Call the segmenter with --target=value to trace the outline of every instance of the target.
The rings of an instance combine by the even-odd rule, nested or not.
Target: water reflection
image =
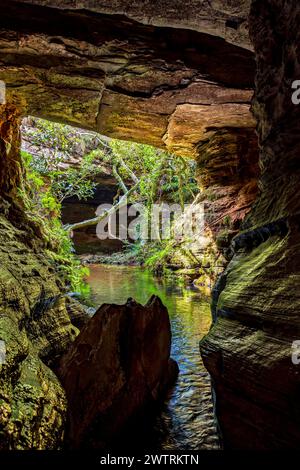
[[[218,448],[218,440],[213,415],[209,377],[200,357],[198,344],[200,339],[206,334],[210,326],[211,320],[209,304],[198,291],[190,290],[177,285],[170,280],[155,278],[149,271],[136,267],[97,265],[90,266],[91,274],[89,280],[92,290],[93,302],[99,306],[103,303],[109,303],[124,304],[128,298],[132,297],[142,304],[146,303],[152,294],[158,295],[167,307],[170,315],[172,330],[172,356],[179,364],[180,372],[177,383],[165,403],[162,411],[156,422],[156,433],[161,449],[183,449],[187,450],[212,449]]]

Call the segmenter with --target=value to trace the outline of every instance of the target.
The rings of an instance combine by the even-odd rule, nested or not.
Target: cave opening
[[[263,1],[209,2],[129,1],[11,0],[2,11],[0,30],[0,309],[0,449],[107,449],[130,424],[141,434],[147,412],[161,407],[152,428],[161,431],[149,437],[154,449],[217,449],[221,444],[228,449],[283,449],[299,447],[299,372],[291,350],[300,335],[299,320],[299,108],[291,99],[292,84],[299,74],[299,1]],[[153,179],[163,154],[171,154],[174,161],[191,159],[192,176],[182,166],[173,182],[166,170],[163,185],[177,184],[178,207],[184,206],[183,192],[195,183],[205,217],[203,242],[198,250],[177,254],[162,242],[159,254],[152,250],[149,257],[158,277],[137,266],[93,266],[97,253],[83,253],[93,245],[88,228],[93,217],[84,203],[79,209],[86,221],[70,217],[76,191],[94,197],[95,179],[76,187],[77,169],[60,161],[52,176],[32,171],[35,164],[47,163],[47,158],[34,159],[25,144],[21,151],[20,127],[22,123],[23,138],[31,124],[38,128],[38,119],[45,119],[55,141],[61,133],[55,123],[64,123],[94,135],[110,148],[110,139],[140,142],[151,162],[142,185],[137,174],[141,159],[112,168],[97,203],[124,203],[121,194],[135,196],[142,186],[147,210],[157,203],[145,181]],[[78,292],[102,306],[95,312],[94,306],[80,303]],[[114,239],[104,248],[123,251],[125,242]],[[50,190],[55,182],[57,194],[63,190],[69,197],[55,199]],[[80,256],[85,256],[85,267],[72,250],[71,232]],[[86,161],[85,171],[97,171],[92,159]],[[205,296],[211,295],[213,326]],[[160,213],[157,234],[160,238],[163,219]],[[108,191],[110,174],[117,189]],[[88,263],[92,272],[85,292]],[[148,244],[140,243],[136,259]],[[178,217],[174,211],[170,219],[175,227]],[[171,281],[179,273],[181,283]],[[45,157],[50,152],[42,146]],[[59,219],[62,211],[64,228]]]
[[[168,309],[171,321],[172,337],[171,355],[179,363],[179,375],[166,400],[142,426],[138,425],[138,440],[140,448],[151,443],[154,449],[169,449],[183,447],[194,449],[218,449],[220,444],[214,416],[209,376],[199,355],[198,343],[209,331],[211,320],[208,296],[217,278],[228,264],[230,243],[238,231],[255,195],[258,173],[256,139],[252,130],[228,127],[213,133],[208,142],[199,144],[194,159],[178,156],[150,146],[112,139],[93,132],[29,116],[23,119],[21,127],[21,156],[30,186],[28,194],[32,207],[26,208],[28,213],[37,211],[42,219],[46,219],[50,232],[63,247],[63,251],[56,247],[59,255],[54,269],[65,279],[67,310],[74,313],[81,303],[84,313],[93,316],[97,308],[104,304],[124,305],[130,297],[145,306],[152,295],[157,295]],[[154,221],[158,226],[159,235],[153,240],[147,217],[147,238],[142,240],[140,224],[134,224],[135,232],[138,226],[138,237],[128,238],[128,228],[124,239],[120,239],[121,210],[117,204],[133,188],[133,192],[126,202],[126,212],[137,203],[145,208],[165,206],[170,203],[186,211],[186,206],[195,206],[193,213],[201,214],[201,228],[186,236],[183,231],[178,240],[170,231],[167,237],[162,237],[162,217]],[[98,230],[101,220],[90,225],[85,223],[98,217],[101,213],[100,207],[107,211],[115,207],[113,224],[110,217],[103,219],[104,233],[112,236],[101,237]],[[192,212],[170,213],[170,229],[181,219],[192,219]],[[76,313],[72,323],[80,329],[85,322]],[[64,228],[69,239],[66,244],[60,231],[56,232],[58,223]],[[224,171],[214,174],[220,164]],[[135,220],[133,216],[126,219],[129,224]],[[112,234],[111,227],[115,225],[116,232]],[[212,148],[216,155],[208,155]],[[64,263],[70,264],[65,270]]]
[[[17,85],[15,72],[10,76],[10,63],[4,76],[8,102],[16,103],[2,121],[9,121],[13,145],[5,150],[4,162],[11,154],[19,169],[18,179],[2,195],[9,200],[17,194],[13,207],[21,207],[23,225],[32,227],[32,241],[25,235],[26,256],[30,261],[21,260],[35,276],[36,291],[24,284],[25,296],[30,291],[27,308],[31,319],[21,320],[35,344],[46,374],[56,374],[46,379],[54,388],[54,402],[61,400],[55,420],[66,419],[65,445],[75,448],[87,447],[104,448],[114,442],[120,443],[118,433],[133,420],[134,437],[139,447],[166,450],[182,447],[194,450],[218,449],[220,445],[213,409],[210,378],[199,354],[198,342],[210,331],[211,319],[208,296],[216,280],[230,259],[230,245],[251,205],[257,190],[257,144],[249,104],[251,97],[252,53],[204,36],[200,56],[190,45],[190,33],[180,35],[183,49],[176,58],[166,50],[154,51],[149,72],[138,64],[129,65],[131,77],[119,84],[123,72],[116,68],[116,82],[112,87],[108,82],[99,95],[98,83],[88,71],[74,81],[61,69],[55,77],[51,63],[49,81],[44,90],[44,74],[39,75],[36,98],[27,75],[24,84]],[[133,226],[139,237],[119,240],[121,207],[115,212],[117,231],[114,237],[100,238],[94,224],[85,223],[99,217],[98,206],[117,205],[128,192],[133,198],[128,207],[143,203],[148,214],[146,239],[140,238],[141,224]],[[97,331],[102,338],[96,357],[108,354],[116,355],[110,371],[100,370],[93,385],[94,399],[81,410],[92,418],[87,422],[79,422],[78,408],[88,392],[88,374],[95,374],[99,365],[90,360],[88,373],[80,378],[72,367],[73,355],[89,349]],[[201,215],[201,230],[178,238],[162,237],[165,211],[168,215],[169,229],[181,227]],[[43,443],[34,431],[35,446],[57,447],[64,424]],[[100,329],[109,308],[108,317],[113,326],[116,305],[121,326],[105,335]],[[135,37],[131,47],[143,55],[143,44],[148,41],[149,28],[145,28],[137,44]],[[231,71],[231,62],[238,58],[243,71],[238,82]],[[145,308],[146,325],[139,325],[134,311]],[[135,400],[116,389],[118,381],[124,381]],[[103,381],[107,388],[110,374],[121,377],[106,391],[96,380]],[[119,349],[114,351],[114,343],[104,346],[109,335],[118,335]],[[152,410],[151,420],[138,416],[146,403]],[[51,39],[49,46],[56,56],[63,42]],[[160,211],[154,231],[151,224],[156,206]],[[30,353],[19,369],[32,367]],[[97,421],[107,415],[111,418],[100,428]],[[62,322],[66,325],[57,341],[55,335]],[[164,208],[171,203],[178,206],[180,213]],[[207,56],[214,53],[214,64],[206,63]],[[142,337],[143,350],[132,339]],[[64,385],[62,391],[55,382],[56,375]],[[103,393],[114,395],[106,404]],[[223,48],[229,50],[225,60],[221,58]],[[21,143],[17,131],[21,116]],[[22,293],[12,302],[22,303]],[[73,384],[82,380],[82,391]],[[128,379],[123,377],[126,368],[130,370]],[[64,84],[53,85],[63,76]],[[16,62],[21,65],[23,58],[15,56]],[[144,264],[147,269],[127,264]],[[206,73],[196,71],[201,64]],[[153,47],[158,48],[155,33]],[[33,249],[32,260],[27,254]],[[16,113],[16,123],[10,119]],[[122,142],[115,138],[131,139]],[[153,310],[157,325],[153,324]],[[160,33],[166,39],[166,30]],[[44,266],[42,275],[39,262]]]
[[[179,378],[168,393],[168,397],[154,412],[155,419],[148,417],[143,426],[138,425],[138,433],[133,433],[141,449],[150,444],[155,449],[169,449],[188,446],[192,449],[209,449],[220,448],[214,419],[209,376],[199,356],[198,343],[208,331],[211,323],[208,293],[216,274],[209,263],[215,256],[216,247],[212,248],[210,232],[204,220],[197,232],[199,240],[193,241],[182,231],[178,240],[171,229],[178,219],[191,217],[190,206],[198,213],[207,196],[202,194],[196,179],[197,161],[172,155],[150,146],[115,140],[84,130],[48,121],[30,116],[23,119],[21,127],[21,155],[29,183],[28,194],[27,214],[35,217],[35,211],[48,225],[49,233],[60,241],[61,232],[56,233],[58,223],[65,228],[70,240],[63,253],[57,248],[59,255],[55,269],[65,276],[67,309],[75,311],[80,303],[90,317],[103,303],[124,305],[131,297],[144,306],[154,294],[162,300],[170,315],[172,335],[171,355],[179,365]],[[133,225],[138,234],[128,240],[128,228],[125,237],[121,241],[119,227],[122,220],[118,215],[118,201],[137,183],[142,186],[141,191],[136,190],[128,198],[126,208],[132,214],[126,222],[130,225],[134,220],[132,208],[136,204],[143,207],[143,212],[151,204],[160,210],[159,217],[153,221],[155,211],[151,210],[151,217],[147,218],[147,234],[145,238],[141,237],[141,222]],[[116,232],[112,237],[99,237],[98,225],[94,224],[70,232],[66,228],[100,216],[99,206],[111,211],[115,204],[116,208],[115,216]],[[66,274],[62,263],[77,259]],[[168,212],[169,219],[162,215],[161,206],[166,210],[169,202],[172,210]],[[73,271],[80,271],[82,266],[89,267],[82,270],[82,284]],[[103,227],[110,225],[109,235],[111,235],[111,220],[105,217]],[[82,319],[76,317],[72,323],[80,327]],[[224,260],[218,264],[219,271],[224,268]],[[170,231],[164,233],[165,219]],[[226,229],[231,226],[226,219]],[[146,197],[152,190],[151,199]],[[150,218],[154,226],[149,227]],[[154,232],[159,236],[151,238]]]

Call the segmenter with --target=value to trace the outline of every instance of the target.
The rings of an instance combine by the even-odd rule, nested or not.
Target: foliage
[[[74,255],[74,250],[72,241],[69,236],[63,228],[60,219],[54,219],[51,228],[51,235],[58,243],[56,251],[48,253],[49,255],[56,264],[59,276],[70,286],[72,291],[79,293],[84,298],[88,298],[90,291],[88,284],[85,282],[85,278],[89,275],[89,271],[87,267],[82,266],[79,260]]]
[[[223,222],[223,225],[229,228],[231,227],[231,219],[230,215],[226,215],[223,219],[222,224]]]
[[[155,246],[152,253],[150,252],[146,260],[145,261],[145,266],[151,269],[156,272],[161,272],[169,257],[171,253],[171,247],[170,243],[166,244],[162,244],[155,249]]]
[[[21,152],[22,159],[26,170],[26,179],[23,183],[23,187],[20,191],[28,216],[38,221],[42,226],[44,234],[49,246],[48,255],[55,265],[58,272],[61,278],[71,290],[80,293],[83,297],[87,297],[89,293],[89,287],[84,281],[85,277],[89,274],[87,268],[80,265],[80,263],[73,254],[74,250],[72,241],[62,226],[60,218],[61,210],[61,205],[52,194],[47,179],[43,179],[31,166],[32,156],[25,152]]]
[[[71,253],[73,248],[70,240],[62,228],[60,220],[61,204],[66,198],[75,196],[80,200],[85,200],[92,196],[96,187],[95,176],[103,171],[104,167],[109,167],[118,182],[119,190],[115,200],[125,194],[134,186],[134,190],[130,192],[129,203],[143,203],[147,210],[149,221],[153,204],[159,204],[164,202],[181,204],[182,209],[185,204],[194,200],[198,192],[197,184],[194,178],[195,162],[175,155],[171,155],[152,146],[111,139],[105,139],[95,134],[72,129],[72,127],[35,119],[33,130],[29,130],[27,136],[33,149],[32,155],[23,153],[23,159],[28,170],[28,176],[30,183],[27,188],[28,211],[36,212],[47,221],[51,234],[57,241],[56,255],[60,265],[60,270],[70,281],[73,287],[82,290],[83,286],[80,280],[84,275],[75,264],[75,258]],[[155,270],[166,262],[168,253],[173,251],[174,240],[170,239],[145,244],[142,239],[124,248],[127,252],[131,252],[138,262],[144,263]],[[73,164],[73,156],[79,149],[81,154],[80,163]],[[73,263],[68,264],[71,258]]]
[[[164,202],[180,204],[182,210],[185,204],[193,201],[199,191],[193,175],[195,171],[195,162],[175,155],[171,155],[161,150],[150,146],[115,140],[110,140],[109,148],[106,152],[106,157],[114,167],[117,179],[120,185],[120,192],[126,192],[128,184],[138,184],[137,189],[130,196],[129,203],[143,203],[149,225],[151,222],[152,209],[154,204],[160,204]],[[155,243],[147,242],[145,247],[142,240],[138,240],[128,249],[136,251],[135,255],[138,262],[144,261],[147,265],[155,270],[162,265],[166,254],[174,242],[171,235],[167,248],[164,247],[165,240],[159,240],[161,235],[158,230],[157,237],[159,241]]]
[[[109,145],[111,150],[107,156],[116,166],[119,174],[125,180],[131,180],[133,175],[140,181],[139,190],[134,197],[138,202],[142,201],[149,205],[165,201],[183,204],[192,200],[198,191],[197,185],[193,175],[195,171],[195,162],[178,156],[169,154],[161,150],[148,145],[138,144],[116,140],[110,140]]]
[[[83,145],[84,137],[80,137],[79,133],[75,131],[72,127],[37,119],[35,123],[34,131],[29,132],[30,143],[33,148],[42,149],[38,153],[34,153],[28,158],[28,153],[26,159],[27,165],[32,169],[34,173],[48,178],[50,182],[51,192],[58,202],[63,202],[66,198],[75,196],[80,200],[86,200],[93,195],[96,185],[94,179],[96,175],[102,171],[101,165],[99,164],[100,150],[96,153],[91,152],[84,155],[80,164],[73,166],[66,162],[72,161],[72,154],[78,150],[78,146],[81,150],[86,146]]]

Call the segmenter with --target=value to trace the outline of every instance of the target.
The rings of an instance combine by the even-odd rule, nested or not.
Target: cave
[[[170,357],[168,314],[158,298],[151,299],[143,308],[132,299],[119,309],[113,305],[101,307],[92,319],[87,319],[79,304],[66,305],[61,281],[49,259],[55,247],[45,235],[42,223],[28,215],[22,196],[26,175],[20,152],[22,120],[30,116],[68,125],[111,138],[145,144],[195,161],[197,182],[206,198],[207,232],[213,247],[210,263],[212,277],[202,283],[211,290],[212,327],[200,343],[200,353],[212,388],[213,412],[221,449],[272,450],[298,449],[300,440],[299,365],[293,359],[293,346],[299,339],[299,214],[299,157],[299,108],[292,99],[294,81],[299,77],[299,4],[296,0],[176,1],[120,0],[95,2],[91,0],[15,0],[1,3],[0,36],[0,247],[1,253],[0,340],[6,343],[6,363],[0,365],[0,450],[58,450],[65,445],[65,430],[73,448],[101,448],[105,435],[92,436],[94,427],[103,426],[113,437],[123,423],[123,412],[128,402],[118,398],[120,413],[108,411],[101,422],[87,420],[92,411],[77,400],[75,383],[91,383],[91,366],[109,381],[105,364],[100,367],[96,360],[104,356],[111,366],[111,377],[117,377],[118,369],[110,358],[119,353],[115,344],[95,345],[105,329],[120,331],[120,340],[126,363],[127,396],[134,396],[139,404],[158,395],[176,374],[176,365]],[[116,192],[115,183],[107,180],[105,194],[98,191],[94,204],[112,199]],[[149,339],[141,346],[137,340],[128,346],[123,331]],[[99,378],[91,388],[95,396],[108,390]],[[161,360],[149,361],[151,347],[161,351]],[[72,367],[77,362],[88,368],[80,377]],[[139,371],[138,353],[143,358],[147,381]],[[90,365],[86,365],[88,347],[95,348]],[[84,243],[94,244],[91,233],[83,232]],[[224,219],[230,215],[230,230],[224,230]],[[65,218],[73,202],[71,198],[65,205]],[[225,262],[220,265],[216,251],[224,256]],[[70,407],[73,413],[66,427],[66,418]],[[153,319],[157,310],[160,314],[156,325]],[[81,205],[79,212],[88,210]]]

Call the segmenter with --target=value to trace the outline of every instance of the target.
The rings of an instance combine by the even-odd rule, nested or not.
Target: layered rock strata
[[[250,19],[250,28],[257,58],[256,90],[253,110],[258,122],[261,175],[259,182],[260,193],[243,226],[244,230],[233,240],[232,249],[234,256],[227,269],[217,283],[213,297],[215,324],[201,346],[203,360],[212,377],[216,394],[216,408],[225,446],[229,448],[268,449],[298,448],[300,440],[300,413],[298,396],[299,384],[299,366],[292,362],[292,344],[299,339],[299,272],[300,268],[299,247],[300,242],[299,221],[299,151],[300,143],[299,130],[300,108],[292,103],[292,82],[300,76],[299,31],[299,3],[294,1],[269,1],[253,1]]]
[[[204,191],[210,185],[214,186],[216,222],[229,214],[235,232],[256,193],[256,164],[248,152],[246,143],[256,146],[253,132],[255,121],[249,110],[253,86],[254,65],[252,53],[240,34],[246,25],[246,11],[250,2],[193,2],[193,7],[175,23],[176,12],[168,2],[162,2],[156,16],[139,13],[153,11],[149,2],[137,13],[136,1],[125,9],[117,2],[91,8],[91,2],[81,2],[85,9],[76,9],[72,1],[57,1],[52,9],[47,1],[37,0],[29,2],[9,2],[1,15],[0,52],[0,78],[7,84],[7,99],[29,113],[95,130],[108,135],[149,143],[173,152],[198,158],[204,177]],[[253,109],[258,123],[261,174],[257,200],[243,227],[244,232],[235,239],[228,253],[228,260],[234,255],[225,273],[220,277],[213,295],[215,324],[202,346],[202,355],[214,381],[217,411],[225,445],[232,448],[270,448],[295,447],[299,444],[298,369],[291,363],[290,352],[292,341],[299,338],[298,264],[299,232],[298,162],[299,108],[291,103],[291,84],[299,75],[298,31],[299,6],[295,0],[285,1],[265,0],[253,2],[250,20],[251,34],[257,58],[257,87]],[[4,223],[13,228],[12,244],[8,239],[6,227],[2,245],[9,255],[21,238],[22,242],[15,262],[20,276],[26,269],[19,270],[21,262],[31,257],[39,229],[27,221],[22,206],[10,203],[18,198],[16,188],[22,176],[22,170],[12,145],[12,133],[17,140],[15,116],[6,108],[2,129],[0,177]],[[8,383],[4,401],[3,436],[13,427],[11,446],[55,446],[60,439],[47,437],[37,441],[48,432],[34,434],[31,419],[23,412],[27,438],[21,439],[15,419],[16,414],[9,411],[15,384],[10,373],[3,386]],[[49,347],[42,321],[29,321],[24,332],[34,330],[32,340],[47,362],[58,346],[54,339]],[[20,301],[22,295],[18,293],[19,305],[8,311],[11,318],[22,317],[27,310]],[[68,338],[71,325],[62,308],[63,320],[56,328]],[[3,282],[5,292],[18,292],[7,288],[15,283],[15,272]],[[41,293],[30,287],[35,294],[28,301],[33,307]],[[226,35],[229,28],[236,31],[235,39]],[[56,381],[56,403],[62,391]],[[2,303],[4,312],[11,308],[4,298]],[[225,164],[228,154],[233,177]],[[51,278],[46,267],[47,289]],[[237,150],[242,134],[242,153]],[[58,293],[53,285],[49,297]],[[228,233],[226,249],[233,233]],[[34,279],[32,272],[24,284]],[[235,161],[236,152],[244,157]],[[58,407],[63,417],[64,404]],[[25,356],[18,352],[16,361]],[[250,163],[243,170],[243,161]],[[231,141],[233,150],[227,153]]]
[[[0,368],[0,449],[46,449],[58,448],[62,441],[66,409],[66,399],[64,391],[57,378],[49,367],[68,347],[75,337],[78,331],[70,321],[61,292],[62,286],[56,275],[54,267],[47,258],[46,251],[47,246],[43,238],[38,224],[26,216],[20,194],[22,187],[23,172],[20,157],[19,115],[14,106],[0,105],[0,193],[1,197],[0,228],[0,336],[3,353]]]

